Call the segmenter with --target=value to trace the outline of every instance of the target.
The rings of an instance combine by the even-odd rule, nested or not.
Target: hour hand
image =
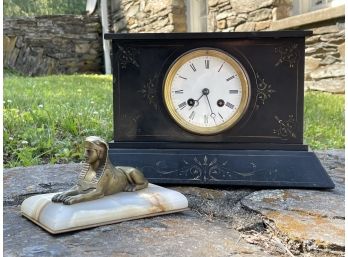
[[[190,111],[193,107],[197,107],[199,104],[199,100],[205,95],[203,94],[196,100],[192,98],[191,98],[187,100],[187,103],[190,107]]]

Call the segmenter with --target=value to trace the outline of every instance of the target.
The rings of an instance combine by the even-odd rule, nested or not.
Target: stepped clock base
[[[305,151],[261,150],[210,150],[188,149],[135,149],[111,148],[109,151],[109,157],[113,164],[119,166],[131,166],[140,168],[151,183],[162,184],[210,185],[270,187],[293,188],[316,188],[329,189],[334,188],[334,184],[316,156],[313,152]]]

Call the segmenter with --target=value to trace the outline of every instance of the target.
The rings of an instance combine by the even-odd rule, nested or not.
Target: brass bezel
[[[171,116],[179,126],[190,132],[201,135],[211,135],[219,133],[228,129],[235,125],[238,122],[245,112],[248,106],[250,98],[250,81],[244,67],[235,58],[220,50],[209,48],[197,48],[187,52],[178,57],[169,68],[166,74],[163,85],[163,89],[164,103]],[[223,123],[217,126],[211,127],[202,127],[194,125],[185,120],[176,110],[172,100],[171,93],[172,82],[176,73],[183,64],[194,58],[206,55],[216,57],[221,59],[232,66],[236,71],[241,81],[242,92],[242,99],[239,107],[234,115]]]

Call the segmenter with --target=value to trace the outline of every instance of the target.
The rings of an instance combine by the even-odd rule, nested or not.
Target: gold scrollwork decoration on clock
[[[256,173],[266,171],[263,169],[257,169],[257,166],[255,162],[251,162],[246,164],[247,169],[239,171],[237,170],[232,170],[227,160],[223,161],[219,160],[218,157],[205,155],[202,157],[195,156],[189,160],[186,158],[182,159],[182,168],[178,169],[170,169],[166,161],[161,160],[156,162],[154,166],[145,166],[140,168],[145,171],[150,170],[161,175],[170,176],[170,174],[174,174],[182,179],[194,181],[201,181],[205,182],[210,181],[219,181],[235,179],[237,175],[237,177],[250,177],[255,175]]]
[[[272,88],[271,84],[266,83],[264,78],[260,78],[262,77],[257,73],[256,74],[257,93],[257,108],[259,108],[261,104],[264,105],[266,101],[270,99],[272,94],[276,92],[276,90],[272,89]]]
[[[288,64],[290,68],[294,68],[297,63],[299,56],[298,44],[292,44],[288,46],[284,46],[276,47],[275,49],[275,53],[277,53],[280,55],[279,59],[275,65],[276,66],[278,66],[283,63],[288,63]]]
[[[158,104],[157,93],[157,89],[156,89],[159,77],[159,74],[156,73],[153,77],[149,78],[144,84],[142,89],[138,91],[147,102],[150,105],[156,110],[158,110]]]
[[[296,122],[294,116],[295,115],[289,115],[287,120],[283,120],[281,119],[277,116],[274,117],[278,124],[278,128],[274,129],[273,133],[280,137],[285,138],[290,138],[288,137],[296,138],[296,134],[295,132],[296,126]]]
[[[122,69],[126,69],[129,64],[133,65],[138,68],[140,67],[139,62],[138,64],[137,58],[139,54],[138,50],[134,49],[136,48],[118,46],[120,53],[119,57],[119,61],[121,68]]]

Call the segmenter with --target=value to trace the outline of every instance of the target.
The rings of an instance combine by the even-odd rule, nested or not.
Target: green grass
[[[344,104],[344,95],[335,95],[328,93],[310,91],[305,93],[304,135],[305,141],[312,149],[332,149],[343,148],[345,147],[344,136],[345,131],[344,126],[344,119],[345,115]]]
[[[109,141],[112,137],[112,77],[100,75],[79,75],[38,77],[34,78],[21,76],[15,72],[5,71],[4,86],[4,157],[5,167],[26,166],[47,163],[64,163],[81,160],[83,152],[81,144],[87,135],[98,135]],[[344,148],[344,96],[313,92],[307,92],[305,96],[305,141],[314,149]]]
[[[87,135],[98,135],[110,141],[112,137],[112,76],[90,75],[54,76],[32,78],[19,76],[6,72],[4,80],[4,161],[6,167],[25,166],[46,163],[63,163],[81,160],[82,156],[81,142]]]

